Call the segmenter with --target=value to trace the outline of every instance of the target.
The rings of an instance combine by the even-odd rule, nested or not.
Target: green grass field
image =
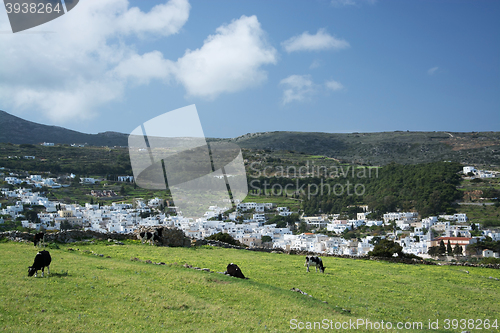
[[[492,323],[500,321],[500,280],[500,271],[494,269],[393,264],[385,262],[356,260],[325,257],[326,274],[305,271],[303,256],[263,253],[239,250],[206,247],[196,248],[171,248],[142,245],[135,241],[128,241],[121,246],[105,242],[93,244],[76,243],[49,250],[52,256],[51,274],[43,278],[27,277],[27,268],[32,262],[37,250],[30,244],[0,242],[0,261],[2,272],[0,282],[0,331],[11,332],[257,332],[265,331],[278,332],[292,331],[290,321],[296,319],[295,324],[328,320],[328,325],[360,320],[390,323],[422,322],[424,331],[428,331],[428,321],[439,323],[438,332],[476,331],[469,329],[444,330],[445,319],[488,319]],[[242,280],[219,274],[184,268],[184,263],[218,272],[224,271],[229,262],[237,263],[249,280]],[[168,264],[164,266],[129,260],[133,257]],[[289,290],[294,287],[314,296],[312,298]],[[382,331],[361,326],[356,331]],[[497,328],[483,329],[482,332],[498,332]],[[92,255],[89,251],[105,255],[102,257]],[[334,327],[329,331],[340,331]]]

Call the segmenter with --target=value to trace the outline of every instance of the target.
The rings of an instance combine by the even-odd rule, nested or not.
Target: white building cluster
[[[42,188],[43,186],[48,187],[54,188],[59,188],[63,185],[61,185],[57,183],[55,178],[43,178],[39,175],[31,175],[28,177],[23,178],[19,178],[12,174],[9,176],[5,177],[5,180],[8,184],[13,185],[18,185],[23,183],[24,182],[29,185],[32,185],[38,188]]]
[[[131,233],[143,226],[164,226],[180,228],[188,236],[195,239],[202,239],[221,232],[229,234],[235,239],[251,247],[264,246],[286,250],[307,251],[323,254],[336,254],[362,256],[373,250],[373,235],[355,240],[346,240],[341,236],[344,231],[358,228],[362,226],[378,226],[395,224],[395,229],[380,238],[387,237],[394,240],[403,247],[403,252],[418,255],[426,254],[432,240],[433,230],[444,237],[458,237],[471,238],[472,227],[464,222],[468,221],[466,214],[442,215],[419,220],[417,212],[395,212],[384,214],[382,220],[368,220],[369,212],[357,214],[357,219],[349,220],[339,219],[339,215],[301,216],[299,224],[305,222],[308,229],[324,229],[337,235],[333,237],[319,233],[305,233],[294,235],[289,228],[280,228],[275,224],[265,224],[269,217],[279,216],[288,216],[293,213],[286,207],[274,207],[272,203],[237,203],[233,212],[227,214],[228,207],[213,206],[201,217],[196,220],[179,216],[171,216],[162,212],[157,208],[164,207],[164,199],[156,198],[147,201],[137,198],[133,204],[115,203],[108,205],[87,204],[83,206],[76,204],[66,204],[48,199],[36,192],[21,188],[12,191],[3,187],[0,191],[3,196],[15,199],[15,205],[0,207],[0,215],[9,215],[14,219],[21,218],[23,227],[48,230],[59,230],[63,224],[77,225],[86,230],[102,232]],[[25,205],[44,206],[44,212],[38,213],[38,218],[36,222],[28,221],[23,215]],[[33,184],[50,184],[49,180],[33,174],[22,181]],[[482,234],[496,240],[500,240],[500,234],[483,229]],[[20,179],[15,177],[5,177],[9,183],[20,184]]]
[[[475,167],[471,166],[465,166],[462,171],[464,175],[469,175],[470,172],[474,175],[471,177],[488,178],[493,178],[498,177],[499,174],[500,176],[500,173],[496,171],[486,170],[477,170]]]

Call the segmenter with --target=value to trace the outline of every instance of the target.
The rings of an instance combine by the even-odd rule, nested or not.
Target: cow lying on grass
[[[316,271],[316,273],[319,267],[320,272],[323,273],[326,267],[323,266],[322,259],[319,257],[314,256],[312,257],[306,257],[305,260],[306,260],[304,266],[307,266],[307,272],[311,271],[309,269],[310,266],[315,266]]]
[[[34,262],[32,266],[28,267],[28,276],[33,276],[37,277],[37,272],[38,270],[42,270],[42,278],[44,275],[44,268],[47,267],[47,271],[49,275],[50,274],[49,270],[49,266],[51,262],[51,257],[48,251],[44,250],[39,252],[38,252],[36,256],[35,257]]]

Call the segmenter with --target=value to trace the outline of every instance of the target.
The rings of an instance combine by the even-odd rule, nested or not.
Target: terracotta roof
[[[435,239],[436,240],[469,240],[473,238],[463,237],[440,237]]]

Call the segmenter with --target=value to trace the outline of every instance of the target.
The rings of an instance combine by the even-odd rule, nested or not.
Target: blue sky
[[[129,133],[140,124],[167,111],[195,103],[206,137],[234,137],[248,133],[269,131],[368,132],[404,130],[419,131],[499,131],[500,125],[500,1],[371,1],[367,0],[265,1],[172,1],[81,0],[77,7],[60,18],[22,33],[12,34],[4,7],[0,11],[0,58],[4,64],[0,69],[0,109],[32,121],[61,126],[88,133],[96,133],[110,130]]]

